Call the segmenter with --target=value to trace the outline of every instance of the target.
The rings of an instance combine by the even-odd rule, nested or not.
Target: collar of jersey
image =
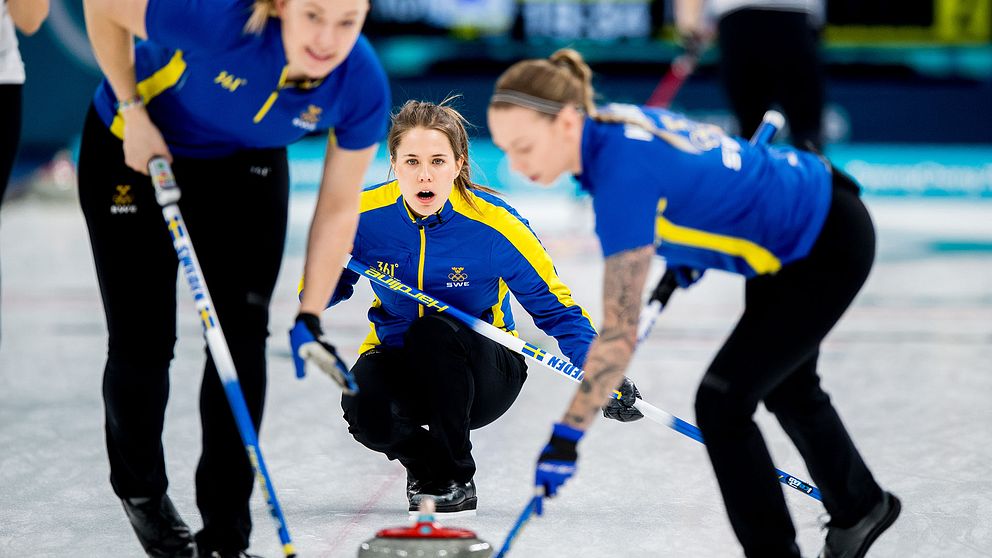
[[[449,222],[455,216],[455,212],[451,202],[450,197],[445,203],[440,210],[425,217],[419,217],[410,210],[401,194],[396,204],[405,221],[415,228],[423,228],[426,230],[432,230]],[[452,195],[456,194],[453,188]]]

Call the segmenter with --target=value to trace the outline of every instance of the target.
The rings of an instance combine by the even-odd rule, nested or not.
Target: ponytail
[[[566,105],[571,105],[588,114],[594,115],[596,111],[594,100],[595,93],[592,84],[592,71],[577,51],[569,48],[564,48],[554,52],[548,59],[532,59],[518,62],[505,71],[497,81],[494,94],[489,106],[495,108],[507,108],[514,105],[528,108],[552,117]]]
[[[556,51],[546,59],[530,59],[518,62],[506,70],[498,79],[489,106],[496,109],[516,106],[531,109],[552,119],[566,106],[574,106],[595,121],[637,126],[681,150],[694,153],[699,151],[690,142],[681,136],[659,128],[642,115],[636,116],[619,112],[599,113],[594,101],[596,96],[592,83],[592,71],[579,52],[570,48],[564,48]]]
[[[270,17],[275,17],[277,13],[275,5],[275,0],[254,0],[250,15],[244,27],[244,32],[251,34],[260,34],[264,29]]]
[[[579,52],[570,48],[564,48],[556,51],[548,58],[549,62],[559,68],[564,70],[575,79],[579,88],[579,96],[578,103],[586,113],[592,115],[596,115],[596,107],[594,102],[595,94],[592,84],[592,71]]]

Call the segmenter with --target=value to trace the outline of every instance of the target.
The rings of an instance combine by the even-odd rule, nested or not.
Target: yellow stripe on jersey
[[[493,326],[503,329],[505,326],[505,315],[502,308],[508,294],[508,287],[503,279],[501,277],[498,281],[497,303],[491,308],[493,315]]]
[[[781,262],[771,251],[749,240],[719,234],[677,225],[662,216],[667,206],[667,199],[663,198],[658,202],[655,229],[655,243],[666,242],[715,251],[741,258],[758,274],[776,273],[781,267]]]
[[[151,75],[137,84],[136,89],[142,100],[146,105],[154,98],[177,83],[187,67],[181,50],[177,50],[169,62]],[[123,119],[118,112],[111,123],[110,131],[119,139],[123,139],[124,125]]]
[[[378,336],[376,331],[374,322],[370,321],[369,324],[370,331],[369,333],[359,348],[359,356],[381,344],[381,341]],[[374,308],[379,308],[383,305],[378,297],[374,297],[371,307]]]
[[[424,284],[423,278],[424,274],[426,244],[426,237],[424,227],[419,227],[420,243],[420,249],[418,265],[418,271],[417,288],[423,292]],[[421,317],[425,316],[424,309],[424,305],[418,303],[418,316]]]
[[[370,211],[394,204],[400,195],[399,182],[395,180],[372,189],[361,192],[360,212],[365,212]]]
[[[458,190],[453,190],[450,199],[454,210],[470,219],[492,227],[507,239],[528,262],[546,284],[550,292],[555,295],[561,305],[567,307],[578,306],[572,298],[570,291],[557,275],[550,257],[531,230],[519,219],[503,207],[494,204],[470,192],[468,194],[477,209],[474,209]],[[591,319],[584,308],[579,306],[582,314],[589,322],[591,327],[595,330]]]
[[[253,123],[259,123],[265,116],[278,97],[278,91],[285,85],[288,75],[289,67],[288,65],[283,68],[276,88],[270,95],[263,105],[253,118]]]

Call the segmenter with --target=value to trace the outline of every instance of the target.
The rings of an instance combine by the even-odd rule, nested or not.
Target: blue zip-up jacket
[[[360,36],[345,60],[324,79],[290,83],[280,20],[271,17],[260,34],[246,33],[243,28],[252,10],[253,0],[149,0],[145,20],[148,38],[134,46],[137,90],[173,154],[189,157],[206,158],[225,156],[242,149],[283,147],[312,132],[332,129],[337,146],[351,150],[363,149],[380,141],[386,133],[391,102],[387,77],[366,37]],[[114,135],[123,139],[123,122],[115,106],[117,100],[106,79],[98,86],[94,99],[95,110]]]
[[[788,147],[754,146],[744,140],[727,136],[716,126],[694,122],[676,113],[630,105],[608,105],[604,112],[623,115],[634,120],[647,121],[662,133],[664,140],[638,125],[603,123],[587,118],[583,129],[580,184],[593,195],[597,232],[605,256],[651,244],[670,266],[683,266],[701,270],[715,268],[737,273],[746,277],[777,272],[783,265],[807,256],[825,221],[831,198],[831,177],[829,167],[817,156]]]
[[[361,215],[352,253],[354,258],[455,307],[516,335],[508,293],[512,292],[542,330],[556,339],[561,350],[574,365],[581,366],[596,332],[588,315],[572,298],[570,291],[559,279],[550,257],[525,219],[498,197],[479,191],[468,192],[472,204],[455,189],[439,213],[419,219],[407,209],[396,180],[366,188],[361,195]],[[368,313],[371,331],[360,349],[360,354],[378,345],[397,347],[403,346],[403,336],[413,321],[425,313],[424,307],[394,291],[372,284],[375,297]],[[345,270],[330,303],[334,304],[351,297],[359,274]]]

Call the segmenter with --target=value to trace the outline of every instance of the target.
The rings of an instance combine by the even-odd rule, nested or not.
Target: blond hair
[[[244,33],[259,34],[264,30],[269,18],[278,16],[275,4],[275,0],[254,0],[250,15],[244,27]]]
[[[598,110],[595,103],[596,94],[592,84],[593,72],[580,53],[570,48],[563,48],[556,51],[546,59],[530,59],[517,62],[501,74],[496,83],[495,90],[489,106],[496,109],[518,106],[532,109],[548,119],[554,119],[564,106],[573,106],[600,122],[633,125],[640,127],[680,149],[692,152],[699,151],[680,135],[658,128],[648,118],[634,116],[628,112],[604,113]]]
[[[497,194],[492,189],[473,183],[470,174],[468,135],[466,129],[467,120],[455,109],[449,105],[458,96],[450,96],[438,104],[424,101],[408,100],[399,111],[391,116],[391,124],[387,139],[387,147],[391,161],[395,161],[397,148],[405,134],[414,128],[420,128],[438,131],[447,137],[456,161],[462,160],[461,170],[454,180],[454,187],[473,209],[479,210],[467,192],[474,190]]]

